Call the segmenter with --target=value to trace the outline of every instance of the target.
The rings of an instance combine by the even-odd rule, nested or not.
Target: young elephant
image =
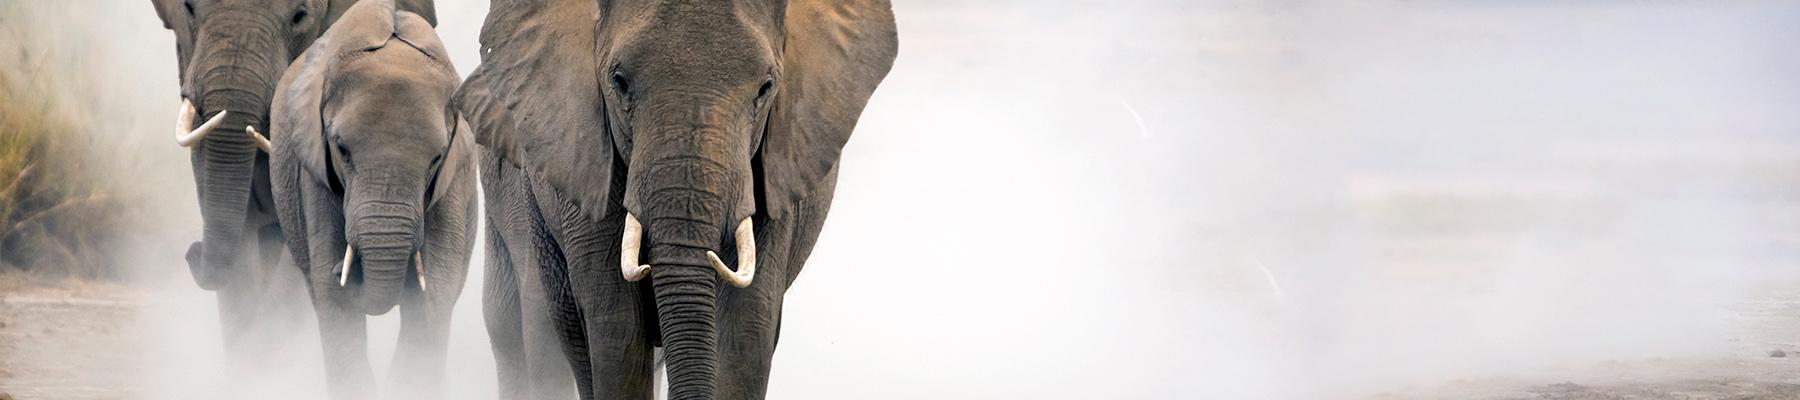
[[[399,305],[402,315],[399,345],[390,375],[399,398],[435,398],[441,389],[451,309],[462,288],[473,243],[477,211],[473,146],[448,101],[460,82],[440,42],[426,20],[410,12],[395,12],[392,1],[365,0],[355,5],[286,71],[277,87],[272,113],[272,136],[265,140],[251,129],[252,138],[270,154],[272,193],[289,249],[306,274],[323,339],[327,376],[332,398],[364,398],[374,393],[372,371],[368,361],[364,314],[382,314]]]

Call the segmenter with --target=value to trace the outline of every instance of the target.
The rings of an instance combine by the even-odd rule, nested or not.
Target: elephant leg
[[[496,223],[490,218],[487,222],[485,246],[486,267],[483,291],[483,313],[493,355],[495,359],[500,399],[527,399],[534,398],[528,390],[527,380],[530,376],[527,368],[519,287],[510,257]]]
[[[436,292],[422,292],[409,285],[400,305],[401,325],[394,359],[389,370],[390,380],[393,384],[388,391],[392,393],[407,393],[396,397],[424,399],[442,398],[446,369],[446,355],[448,346],[449,326],[455,298],[445,299]],[[455,292],[446,288],[438,290]]]
[[[376,394],[372,368],[368,360],[366,318],[363,313],[355,309],[349,293],[339,287],[336,277],[330,273],[332,267],[328,265],[310,268],[309,281],[312,291],[312,300],[320,333],[328,392],[331,399],[372,399]]]
[[[570,256],[571,264],[589,266],[582,268],[571,268],[570,273],[576,299],[581,309],[596,398],[611,399],[651,399],[653,392],[653,351],[650,332],[640,311],[645,307],[641,296],[643,287],[623,280],[616,268],[603,268],[617,263],[605,263],[600,260],[617,260],[618,256],[616,250],[609,252],[578,252]]]
[[[521,292],[522,325],[531,389],[534,398],[568,398],[576,395],[576,391],[585,385],[579,384],[577,377],[588,375],[588,363],[585,357],[571,357],[568,348],[569,338],[580,337],[578,314],[574,313],[564,279],[547,280],[544,264],[538,261],[550,257],[547,252],[535,249],[524,257],[514,257]],[[558,262],[552,271],[563,270]]]
[[[745,289],[724,291],[721,296],[721,309],[730,311],[719,314],[721,331],[731,333],[719,336],[720,361],[719,368],[719,392],[722,398],[747,399],[762,399],[766,392],[778,336],[783,289],[751,286]],[[770,281],[771,286],[778,286],[779,282]]]
[[[273,225],[263,225],[256,229],[246,229],[257,234],[257,240],[244,241],[252,250],[240,252],[242,258],[237,265],[244,269],[243,273],[233,274],[234,280],[216,292],[219,309],[219,316],[227,357],[227,369],[233,385],[244,385],[256,381],[261,374],[283,370],[305,352],[291,344],[302,338],[308,328],[306,322],[308,296],[304,276],[294,264],[292,257],[283,245],[280,230]],[[252,388],[238,387],[231,390],[248,390]]]
[[[623,223],[623,212],[609,213],[612,217],[602,221],[590,221],[572,203],[556,198],[549,190],[537,190],[541,204],[549,203],[545,213],[550,216],[556,241],[565,256],[563,266],[578,310],[591,372],[590,376],[593,397],[604,399],[651,399],[653,394],[652,345],[648,321],[640,310],[646,310],[644,286],[624,280],[616,268],[619,258],[620,231],[602,227],[620,227]]]
[[[315,308],[321,335],[321,343],[324,356],[327,386],[331,399],[367,399],[375,397],[374,374],[368,360],[368,350],[366,320],[363,314],[354,309],[346,295],[341,301],[329,297],[315,298]],[[333,291],[337,282],[316,286],[327,292]]]
[[[566,266],[539,213],[528,201],[520,201],[510,210],[515,229],[510,233],[508,243],[520,285],[527,359],[532,376],[532,386],[537,398],[567,398],[576,393],[583,399],[593,398],[590,385],[591,370],[585,347],[585,334],[580,326],[581,318],[570,292]],[[570,393],[570,382],[574,382],[575,393]]]
[[[766,395],[773,357],[778,343],[783,300],[797,269],[810,254],[810,248],[802,249],[791,248],[779,249],[772,248],[765,252],[759,252],[759,267],[758,278],[749,288],[721,290],[719,301],[721,312],[717,318],[721,332],[731,332],[719,336],[720,365],[718,390],[722,398],[761,399]],[[794,230],[787,221],[771,218],[764,221],[767,243],[792,243]],[[799,227],[798,231],[818,232],[824,218],[807,218],[811,225]],[[735,258],[736,253],[724,256]]]

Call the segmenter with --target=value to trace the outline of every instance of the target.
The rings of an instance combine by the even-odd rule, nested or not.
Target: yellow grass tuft
[[[70,102],[55,97],[56,88],[43,65],[24,60],[0,64],[0,274],[21,274],[39,281],[71,278],[115,280],[122,277],[105,247],[124,230],[128,219],[119,199],[112,196],[103,169],[96,167],[93,152],[86,151],[96,140],[74,117],[85,114]]]

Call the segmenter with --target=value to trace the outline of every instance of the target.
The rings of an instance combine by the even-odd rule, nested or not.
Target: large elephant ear
[[[870,96],[890,69],[897,54],[898,40],[891,6],[888,0],[791,0],[786,7],[785,25],[786,39],[783,51],[782,78],[760,155],[766,212],[778,219],[789,216],[800,203],[813,196],[837,165],[840,154]]]
[[[274,148],[271,152],[272,164],[296,163],[314,179],[329,180],[323,133],[322,105],[325,73],[334,57],[328,52],[319,50],[326,43],[322,38],[306,51],[287,68],[277,85],[271,105],[269,138]]]
[[[563,197],[578,204],[581,211],[598,220],[606,208],[613,175],[614,151],[605,123],[596,72],[595,31],[599,5],[592,0],[554,0],[531,2],[494,0],[481,34],[482,64],[464,81],[454,101],[472,127],[477,142],[508,164],[526,169],[544,180]]]
[[[462,176],[475,170],[466,166],[472,162],[475,153],[470,141],[469,124],[458,115],[454,120],[449,144],[445,154],[439,165],[439,170],[433,182],[432,196],[428,207],[434,207],[438,202],[451,196],[451,190],[455,187],[454,183],[459,179],[473,178]]]

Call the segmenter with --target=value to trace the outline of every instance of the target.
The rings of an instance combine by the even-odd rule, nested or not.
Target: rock
[[[1787,353],[1782,350],[1777,349],[1770,352],[1769,356],[1773,358],[1783,358],[1787,357]]]

